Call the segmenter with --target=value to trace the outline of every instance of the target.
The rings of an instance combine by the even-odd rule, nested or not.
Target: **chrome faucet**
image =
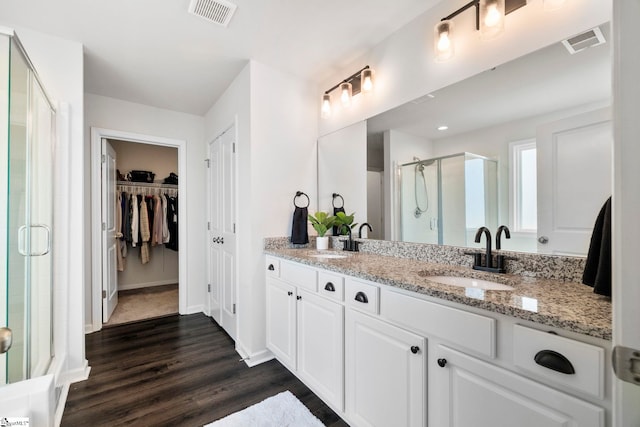
[[[483,226],[478,229],[475,236],[475,242],[480,244],[482,234],[485,233],[486,243],[485,268],[488,269],[492,268],[492,259],[491,234],[488,228]],[[481,269],[476,267],[483,267],[481,266],[474,266],[474,269]]]
[[[366,226],[369,230],[369,232],[371,232],[373,231],[372,228],[370,224],[365,222],[359,228],[358,235],[359,233],[359,238],[362,239],[362,228]]]

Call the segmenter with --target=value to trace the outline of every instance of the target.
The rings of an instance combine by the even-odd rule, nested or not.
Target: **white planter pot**
[[[325,236],[321,237],[317,237],[316,240],[316,249],[319,250],[327,250],[328,248],[329,242],[329,238],[328,236]]]

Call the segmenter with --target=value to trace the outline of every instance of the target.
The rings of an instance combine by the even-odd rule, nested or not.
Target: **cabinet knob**
[[[218,238],[217,237],[212,239],[213,243],[217,243],[218,242]]]
[[[224,244],[224,239],[222,236],[220,239],[220,243],[223,244]]]
[[[297,300],[301,300],[302,298],[303,297],[299,295],[297,296],[296,297]]]
[[[411,346],[411,348],[410,349],[413,354],[417,354],[419,352],[420,348],[417,346]]]
[[[269,272],[270,271],[274,271],[275,269],[274,265],[272,264],[271,263],[268,267]]]
[[[541,366],[568,375],[575,374],[575,370],[570,361],[563,355],[559,353],[552,350],[540,350],[534,357],[534,361]]]
[[[355,300],[362,303],[368,303],[368,299],[365,293],[360,291],[355,295]]]
[[[331,292],[335,292],[335,288],[332,282],[327,282],[324,288],[327,291]]]
[[[445,367],[447,363],[447,360],[444,358],[441,358],[437,359],[437,364],[441,367]]]
[[[293,292],[291,291],[289,291],[287,292],[288,296],[292,296],[293,294]]]

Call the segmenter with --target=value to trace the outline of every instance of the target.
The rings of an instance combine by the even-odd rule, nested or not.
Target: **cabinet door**
[[[387,427],[418,426],[425,426],[426,388],[426,343],[425,339],[362,313],[347,309],[346,322],[345,364],[346,368],[346,411],[348,418],[354,425]]]
[[[555,390],[511,372],[442,346],[437,346],[430,375],[429,424],[434,426],[477,427],[603,427],[605,415],[604,409]]]
[[[333,405],[335,409],[342,411],[344,404],[344,366],[343,361],[344,349],[343,340],[344,322],[344,308],[339,304],[328,300],[303,290],[299,290],[299,298],[297,307],[298,329],[298,373],[301,379],[325,400]]]
[[[275,356],[278,360],[292,370],[296,370],[296,288],[293,286],[275,279],[267,277],[266,281],[267,285],[267,318],[266,331],[267,347]]]

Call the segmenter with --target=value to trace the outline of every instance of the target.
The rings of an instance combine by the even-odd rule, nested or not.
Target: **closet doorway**
[[[125,323],[185,311],[186,303],[186,248],[183,243],[185,227],[179,219],[183,217],[186,181],[181,172],[185,171],[185,145],[184,141],[92,128],[92,167],[93,212],[101,214],[92,216],[93,241],[92,248],[92,317],[93,331],[99,330],[105,325]],[[146,171],[154,174],[135,173],[130,171]],[[177,184],[172,173],[178,175]]]

